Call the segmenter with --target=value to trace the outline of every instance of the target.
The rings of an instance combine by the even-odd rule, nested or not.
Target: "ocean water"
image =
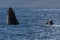
[[[6,25],[7,15],[7,9],[9,8],[0,8],[0,40],[60,40],[60,26],[46,26],[45,24],[48,19],[52,19],[54,23],[54,25],[60,25],[60,9],[47,9],[33,8],[13,8],[13,9],[15,12],[16,17],[19,22],[19,25]]]

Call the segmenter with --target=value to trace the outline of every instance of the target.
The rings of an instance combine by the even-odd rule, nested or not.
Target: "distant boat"
[[[49,19],[46,24],[49,25],[53,25],[53,23],[54,25],[53,20]]]
[[[12,8],[10,6],[7,14],[7,24],[10,25],[15,25],[19,24],[19,23],[16,18],[15,14]]]

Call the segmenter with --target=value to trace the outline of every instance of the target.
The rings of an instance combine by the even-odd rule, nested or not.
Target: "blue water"
[[[6,25],[6,21],[7,17],[6,19],[7,13],[7,8],[0,8],[0,40],[60,40],[60,27],[56,26],[46,26],[44,25],[48,19],[52,19],[54,21],[54,25],[60,25],[60,9],[46,9],[32,8],[13,8],[15,12],[17,19],[18,20],[20,24],[18,25]]]

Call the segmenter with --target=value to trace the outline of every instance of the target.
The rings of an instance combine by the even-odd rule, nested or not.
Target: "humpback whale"
[[[53,20],[51,20],[49,19],[46,24],[51,25],[53,25]]]
[[[19,24],[18,20],[16,18],[15,13],[11,7],[9,7],[7,14],[7,24],[10,25],[15,25]]]

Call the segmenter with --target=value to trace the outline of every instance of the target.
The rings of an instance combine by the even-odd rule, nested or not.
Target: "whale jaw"
[[[19,24],[19,23],[16,18],[15,14],[12,8],[10,7],[8,11],[7,20],[7,24],[10,25],[15,25]]]

